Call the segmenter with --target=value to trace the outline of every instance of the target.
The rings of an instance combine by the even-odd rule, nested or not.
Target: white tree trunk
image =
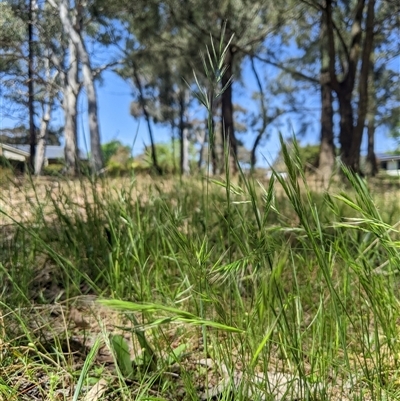
[[[185,89],[181,89],[180,98],[180,122],[179,126],[180,134],[180,159],[181,175],[190,175],[189,152],[189,131],[187,126],[188,120],[188,114],[187,107],[189,99],[189,92]]]
[[[55,82],[59,74],[57,70],[51,77],[50,68],[50,61],[48,56],[45,60],[45,67],[46,71],[45,74],[46,78],[45,87],[45,91],[42,103],[42,112],[41,125],[39,135],[37,139],[36,151],[34,163],[34,173],[36,176],[41,175],[44,163],[45,157],[45,152],[48,130],[54,98],[58,89],[55,85]]]
[[[90,136],[92,164],[95,172],[100,171],[103,167],[103,160],[101,148],[100,129],[99,131],[98,117],[97,96],[92,71],[88,64],[84,63],[82,68],[83,76],[83,81],[85,86],[88,103],[89,128]]]
[[[199,154],[199,158],[197,164],[199,172],[201,171],[204,161],[206,161],[204,155],[206,139],[207,133],[205,129],[203,130],[199,130],[196,134],[196,139],[199,145],[200,145]],[[207,173],[209,169],[207,165]]]
[[[50,117],[51,107],[49,103],[44,105],[39,136],[37,139],[36,151],[34,165],[34,173],[36,176],[41,175],[43,166],[44,164],[46,143],[48,128]]]
[[[190,175],[189,153],[189,131],[187,127],[186,126],[183,130],[182,135],[182,174],[185,175]]]
[[[103,166],[101,147],[100,134],[97,112],[98,108],[97,103],[96,89],[95,88],[93,74],[90,63],[90,59],[83,40],[80,34],[70,20],[69,13],[70,4],[69,0],[61,0],[59,6],[59,13],[64,32],[76,47],[82,66],[83,83],[85,87],[88,102],[89,128],[91,147],[91,151],[92,163],[94,171],[98,172]]]
[[[69,40],[69,67],[67,75],[66,84],[64,88],[63,104],[65,121],[64,133],[65,141],[65,146],[64,150],[67,173],[70,175],[76,175],[77,173],[78,160],[77,139],[77,102],[80,86],[78,79],[78,64],[76,48],[75,47],[71,40]]]

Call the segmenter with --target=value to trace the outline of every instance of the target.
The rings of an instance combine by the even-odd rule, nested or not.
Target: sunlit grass
[[[261,183],[243,175],[240,180],[144,182],[134,177],[123,181],[84,181],[72,184],[60,183],[61,190],[35,190],[21,211],[31,216],[30,220],[19,219],[16,209],[0,245],[0,279],[2,290],[0,346],[1,370],[0,394],[4,399],[29,400],[29,391],[45,394],[42,399],[56,399],[63,393],[66,399],[81,399],[101,378],[105,389],[103,396],[118,399],[194,399],[214,395],[227,400],[232,390],[238,399],[270,399],[272,394],[282,397],[285,391],[307,400],[350,399],[396,400],[400,392],[398,366],[400,354],[399,328],[400,205],[396,202],[388,203],[380,193],[370,193],[364,181],[353,177],[345,170],[352,189],[332,188],[329,193],[310,191],[293,154],[285,156],[290,178],[284,181],[278,176],[269,183]],[[131,374],[127,377],[109,335],[119,333],[123,332],[130,352]],[[96,318],[96,324],[87,327],[68,318],[73,308]],[[94,337],[101,338],[111,355],[107,366],[93,350]],[[112,310],[93,302],[97,297],[108,300],[100,303],[128,312],[127,319],[116,322]],[[30,312],[40,305],[62,305],[63,314]],[[86,295],[77,307],[75,299]],[[42,318],[40,330],[33,324]],[[70,391],[61,393],[66,382]],[[55,321],[63,327],[55,331]]]
[[[381,191],[343,168],[341,179],[333,181],[329,191],[313,190],[303,171],[295,141],[291,154],[282,140],[282,150],[287,170],[287,179],[277,173],[267,182],[247,175],[240,169],[237,178],[230,174],[230,152],[225,152],[225,176],[182,179],[153,179],[134,176],[120,180],[88,177],[77,180],[6,182],[0,195],[0,211],[4,234],[0,241],[0,281],[2,285],[0,311],[0,396],[6,400],[15,399],[75,400],[92,398],[108,400],[285,400],[394,400],[400,398],[400,376],[397,368],[400,356],[399,327],[400,205],[395,196]],[[224,52],[221,42],[219,50],[214,46],[203,60],[214,94],[201,89],[196,95],[209,112],[209,128],[212,134],[212,96],[219,96],[220,67]]]

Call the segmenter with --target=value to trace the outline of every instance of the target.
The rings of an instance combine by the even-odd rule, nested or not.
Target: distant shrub
[[[65,169],[65,165],[61,163],[53,163],[55,164],[50,164],[44,167],[43,170],[43,174],[45,175],[52,176],[56,176],[62,174],[64,169]]]
[[[108,175],[115,177],[127,175],[132,173],[133,169],[133,167],[129,164],[122,163],[115,161],[110,161],[107,166],[106,170]]]
[[[17,175],[20,175],[24,173],[26,167],[24,162],[11,160],[8,159],[3,156],[0,156],[0,181],[2,181],[6,180],[10,177]]]

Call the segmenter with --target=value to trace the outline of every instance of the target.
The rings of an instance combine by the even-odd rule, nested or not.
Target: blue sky
[[[98,87],[99,106],[102,141],[106,142],[117,139],[133,148],[133,154],[141,153],[143,149],[143,143],[149,144],[147,127],[144,121],[138,121],[131,116],[129,110],[133,88],[115,74],[111,72],[105,72],[103,78],[103,84]],[[273,129],[270,138],[259,147],[258,160],[260,165],[266,165],[265,159],[271,162],[276,156],[280,149],[278,129]],[[238,90],[235,102],[250,105],[249,93],[255,90],[255,83],[249,68],[245,68],[244,75],[245,88],[237,88],[238,83],[234,84]],[[316,144],[319,140],[319,111],[309,117],[313,124],[309,131],[301,140],[301,144]],[[378,129],[376,136],[376,153],[383,153],[396,147],[395,142],[388,137],[385,129]],[[281,125],[280,129],[283,135],[288,137],[292,135],[299,123],[293,115],[288,121]],[[155,135],[158,142],[169,141],[169,129],[159,126],[154,126]],[[254,139],[254,135],[241,135],[246,146],[250,147]],[[319,92],[309,98],[311,107],[318,107]],[[366,151],[366,140],[364,142],[362,151]],[[80,102],[83,109],[84,107],[83,97]],[[81,120],[85,121],[85,115],[81,114]],[[254,108],[255,104],[249,108]]]
[[[99,115],[102,143],[117,139],[131,147],[135,156],[143,151],[144,144],[149,144],[147,127],[144,121],[138,121],[131,116],[129,111],[133,89],[128,82],[124,81],[113,72],[105,71],[102,77],[102,83],[97,83],[98,93]],[[244,104],[251,110],[255,110],[256,104],[251,104],[250,93],[256,89],[255,82],[249,67],[245,65],[242,85],[234,82],[234,87],[236,95],[234,101],[240,104]],[[278,129],[272,129],[268,140],[263,143],[259,148],[257,160],[260,166],[266,166],[274,160],[280,148],[278,134]],[[88,136],[86,106],[84,92],[79,98],[79,145],[82,150],[88,149],[89,140]],[[310,113],[311,126],[308,134],[301,138],[301,144],[313,144],[318,143],[319,131],[319,112]],[[376,153],[383,153],[396,147],[395,141],[388,138],[384,129],[379,129],[376,135]],[[288,137],[298,130],[300,124],[294,116],[290,117],[279,128],[283,135]],[[0,99],[0,128],[11,127],[18,124],[18,122],[5,117],[3,110],[4,104],[4,99]],[[169,131],[166,127],[154,126],[154,131],[157,142],[165,142],[169,140]],[[53,114],[55,126],[62,124],[62,109],[57,109]],[[319,94],[308,96],[309,107],[318,107]],[[248,148],[253,141],[254,135],[248,134],[240,136]],[[394,60],[392,68],[399,70],[400,64],[399,60]],[[261,76],[265,65],[259,64],[258,68]],[[362,149],[366,150],[366,141]]]

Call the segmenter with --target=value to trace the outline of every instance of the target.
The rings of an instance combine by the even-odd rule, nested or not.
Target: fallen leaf
[[[84,401],[96,401],[101,398],[101,397],[105,392],[107,390],[108,384],[106,380],[104,379],[100,379],[90,390],[86,395],[83,400]]]

